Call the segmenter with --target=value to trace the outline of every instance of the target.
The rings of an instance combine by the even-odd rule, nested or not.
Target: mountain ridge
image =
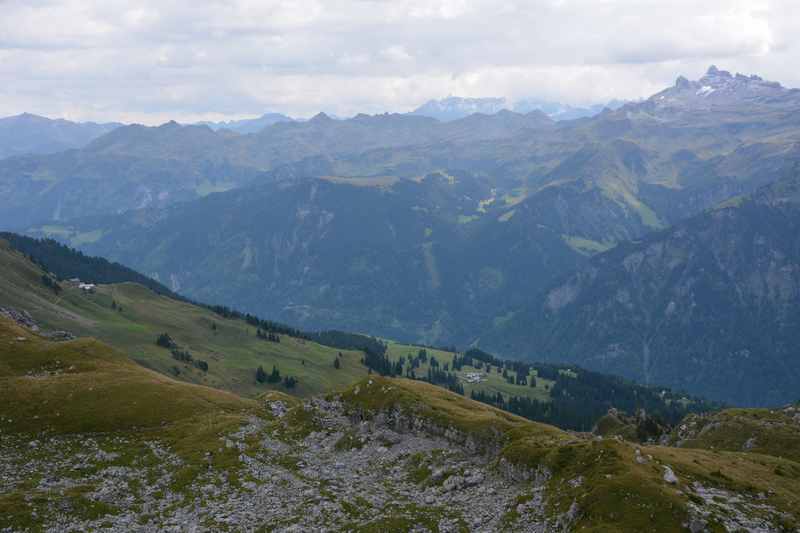
[[[586,266],[547,289],[525,314],[516,318],[516,328],[528,328],[525,344],[537,347],[528,352],[531,356],[571,361],[645,382],[656,380],[692,391],[703,390],[712,397],[739,405],[779,405],[793,400],[794,384],[800,377],[799,361],[793,351],[795,326],[800,318],[800,309],[796,304],[798,293],[796,232],[800,229],[799,178],[796,172],[758,190],[668,228],[593,257]]]
[[[0,117],[0,159],[14,156],[36,154],[49,154],[75,148],[81,148],[93,140],[123,125],[115,123],[74,122],[63,119],[53,119],[29,113],[23,113],[18,115],[6,117]]]

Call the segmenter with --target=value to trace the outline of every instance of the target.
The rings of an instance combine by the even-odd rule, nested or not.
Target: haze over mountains
[[[569,361],[735,403],[764,404],[793,400],[800,366],[790,333],[799,307],[793,271],[799,263],[777,232],[793,223],[795,213],[789,200],[762,201],[773,183],[791,183],[800,157],[800,92],[754,76],[735,75],[713,67],[698,81],[683,79],[649,98],[575,120],[554,120],[546,111],[478,113],[456,119],[465,110],[496,110],[503,102],[453,100],[422,106],[445,120],[412,114],[360,115],[342,121],[320,114],[305,122],[277,121],[255,133],[239,134],[225,126],[122,126],[78,149],[54,154],[13,157],[0,161],[0,227],[55,237],[128,265],[195,299],[228,305],[308,328],[336,328],[419,342],[482,346],[511,357]],[[680,246],[651,266],[628,270],[631,260],[679,234]],[[757,331],[740,327],[756,312],[776,329],[774,343],[753,339]],[[769,263],[752,262],[757,244],[777,259]]]
[[[585,107],[575,106],[533,98],[523,99],[512,103],[504,98],[467,98],[450,96],[446,98],[437,100],[430,100],[413,111],[409,114],[429,117],[444,121],[457,120],[476,113],[485,114],[493,114],[506,110],[524,114],[534,111],[541,111],[554,120],[569,120],[594,116],[600,113],[605,109],[616,109],[625,104],[621,101],[615,100],[605,105],[597,104]]]
[[[39,154],[55,153],[73,148],[81,148],[93,140],[121,125],[117,123],[98,124],[93,122],[77,123],[61,119],[53,120],[28,113],[24,113],[16,116],[0,118],[0,159],[12,156],[34,153]]]
[[[117,122],[99,124],[92,122],[76,122],[63,119],[52,119],[27,113],[15,116],[0,118],[0,159],[17,155],[54,153],[74,148],[82,148],[98,137],[124,124]],[[605,105],[595,105],[580,107],[537,99],[523,99],[511,105],[505,98],[474,98],[449,97],[439,100],[430,100],[407,115],[430,117],[444,122],[465,118],[475,113],[492,115],[504,110],[508,110],[523,114],[539,110],[554,120],[566,120],[594,116],[606,108],[615,109],[624,104],[620,101],[613,101]],[[278,112],[268,112],[254,118],[222,121],[201,121],[195,125],[206,126],[215,131],[225,130],[239,134],[253,134],[277,123],[303,121]]]

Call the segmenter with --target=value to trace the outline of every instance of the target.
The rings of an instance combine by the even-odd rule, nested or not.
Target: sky
[[[449,96],[534,98],[573,104],[587,104],[646,97],[673,83],[677,75],[699,78],[711,64],[733,72],[754,73],[791,87],[800,87],[800,3],[795,0],[533,0],[140,0],[0,0],[0,116],[29,112],[74,120],[117,121],[156,124],[172,119],[184,122],[252,117],[270,111],[304,118],[322,111],[343,117],[358,113],[407,112],[429,99]]]

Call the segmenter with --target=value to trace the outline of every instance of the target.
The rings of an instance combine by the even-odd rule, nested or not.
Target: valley
[[[634,330],[611,322],[629,318],[597,311],[585,319],[605,321],[589,335],[576,335],[586,324],[567,325],[561,311],[554,317],[546,302],[570,274],[588,271],[631,246],[677,228],[696,236],[710,213],[740,213],[730,204],[797,174],[798,154],[792,111],[800,105],[799,91],[760,79],[711,68],[697,81],[682,79],[648,99],[579,120],[554,122],[546,117],[502,111],[494,115],[477,114],[448,122],[408,115],[359,116],[341,121],[323,115],[303,123],[276,123],[255,134],[232,136],[177,124],[116,130],[84,149],[85,157],[154,157],[174,170],[208,160],[206,170],[193,170],[213,192],[203,197],[166,198],[138,209],[95,204],[81,215],[22,225],[27,234],[54,237],[88,252],[124,263],[194,300],[227,306],[309,330],[355,331],[411,343],[481,348],[508,358],[570,363],[739,405],[772,405],[795,401],[796,358],[776,344],[761,344],[743,336],[755,306],[765,324],[774,322],[773,312],[785,314],[779,335],[788,336],[797,306],[788,304],[795,278],[783,279],[783,310],[766,309],[763,290],[735,302],[722,295],[693,296],[707,303],[695,308],[692,322],[701,345],[671,348],[673,334],[669,300],[652,309],[654,287],[664,287],[657,299],[695,285],[667,288],[662,279],[641,280],[638,299],[630,295],[631,287],[619,290],[620,305],[650,329],[641,340],[626,339]],[[263,143],[276,148],[282,160],[244,163],[240,180],[227,170],[221,186],[213,174],[231,163],[228,150],[255,157],[269,152]],[[730,289],[746,293],[752,276],[784,276],[777,273],[744,273],[731,264],[718,273]],[[21,193],[14,183],[33,183],[16,169],[5,195],[28,213],[24,198],[45,198]],[[737,251],[715,263],[753,255],[746,242],[736,242]],[[690,376],[677,361],[701,352]],[[727,325],[717,326],[712,304],[726,310]],[[781,362],[764,367],[752,352]],[[78,182],[65,175],[56,181],[80,188]],[[298,151],[312,137],[311,152]],[[719,338],[728,327],[739,333]],[[794,258],[783,266],[796,269]],[[664,325],[663,336],[651,331]]]
[[[0,282],[0,311],[43,332],[60,332],[56,336],[92,337],[104,341],[143,366],[179,380],[221,389],[252,398],[272,389],[304,398],[343,389],[372,372],[411,377],[454,388],[470,397],[477,394],[490,403],[518,398],[534,401],[523,414],[531,418],[588,431],[605,410],[613,405],[628,410],[643,408],[674,423],[689,412],[709,409],[710,403],[662,389],[641,387],[619,379],[565,367],[526,364],[498,359],[484,352],[465,353],[400,344],[337,331],[305,332],[237,313],[233,310],[210,307],[183,300],[152,280],[147,288],[135,282],[147,279],[120,265],[84,255],[50,241],[39,241],[6,233],[6,241],[0,240],[0,263],[6,275]],[[579,395],[591,394],[594,402],[586,406]],[[70,276],[83,271],[83,281],[70,281]],[[60,277],[40,265],[49,265],[60,272]],[[27,257],[13,247],[12,242],[29,253]],[[94,284],[102,279],[117,281],[109,284]],[[79,287],[90,283],[91,290]],[[268,377],[277,371],[274,381]]]
[[[270,111],[260,116],[211,112],[153,125],[55,120],[28,113],[0,119],[0,533],[97,531],[400,532],[800,532],[800,91],[752,74],[732,73],[712,65],[694,80],[683,76],[642,98],[586,106],[520,96],[434,98],[402,112],[297,115]],[[389,48],[384,59],[407,55],[406,50]],[[201,98],[178,90],[174,102]],[[130,25],[146,14],[124,14]],[[170,62],[166,47],[157,61]]]

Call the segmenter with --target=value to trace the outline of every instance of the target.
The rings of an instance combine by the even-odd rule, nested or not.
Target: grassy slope
[[[158,373],[141,367],[106,345],[92,338],[83,338],[67,342],[50,342],[35,335],[5,318],[0,318],[0,414],[3,420],[3,429],[9,431],[69,433],[84,432],[100,432],[159,427],[163,424],[187,420],[196,415],[212,413],[242,413],[256,405],[230,393],[202,386],[178,382]]]
[[[502,374],[496,372],[497,367],[492,367],[492,372],[487,374],[487,380],[478,384],[463,383],[466,397],[474,390],[494,393],[499,392],[508,397],[512,396],[527,397],[541,401],[547,401],[550,397],[549,391],[553,385],[553,381],[540,378],[536,378],[536,387],[510,384],[503,378]],[[420,349],[420,347],[388,341],[388,355],[394,361],[403,356],[414,357]],[[451,365],[454,356],[452,352],[436,349],[426,348],[429,358],[432,354],[442,364],[447,363]],[[463,378],[469,373],[479,371],[472,367],[466,365],[456,374]],[[417,376],[423,377],[427,374],[429,363],[424,363],[416,370]],[[532,369],[531,376],[536,376],[536,371]],[[485,369],[478,372],[486,374]]]
[[[0,244],[0,270],[5,273],[0,282],[0,304],[26,310],[45,328],[68,330],[80,336],[93,336],[110,344],[143,365],[164,373],[174,373],[173,366],[179,369],[178,379],[212,386],[251,396],[264,392],[268,385],[255,383],[255,369],[261,364],[268,373],[276,364],[283,375],[292,375],[299,378],[299,384],[293,392],[305,396],[343,387],[356,381],[367,373],[360,363],[361,353],[342,351],[343,362],[339,370],[333,369],[333,361],[339,350],[282,335],[280,344],[257,339],[254,328],[242,321],[224,319],[206,309],[158,295],[141,286],[129,283],[100,286],[95,294],[84,294],[81,290],[64,285],[65,289],[58,297],[41,282],[42,271],[20,254]],[[195,358],[207,361],[210,367],[207,373],[174,360],[168,350],[155,346],[155,338],[162,332],[168,332],[181,347],[190,351]],[[122,311],[112,309],[112,301],[122,307]]]
[[[682,423],[690,432],[680,445],[687,448],[697,448],[736,451],[744,451],[787,458],[800,463],[800,421],[793,416],[800,416],[800,406],[790,414],[785,409],[728,409],[715,413],[688,416]],[[674,429],[673,441],[681,440],[681,427]]]
[[[785,525],[795,527],[800,514],[800,462],[758,454],[694,450],[655,446],[643,447],[617,440],[587,440],[543,424],[537,424],[427,384],[408,380],[373,377],[349,389],[343,398],[354,407],[367,412],[375,412],[396,407],[432,421],[442,427],[453,427],[479,440],[489,440],[501,446],[500,457],[513,464],[534,468],[545,464],[553,473],[547,488],[554,511],[565,512],[574,501],[582,509],[577,529],[583,531],[681,531],[687,519],[691,484],[695,482],[753,495],[762,492],[768,495],[767,503],[794,516]],[[677,487],[663,481],[663,465],[669,465],[681,480]],[[635,450],[654,458],[643,465],[635,461]],[[567,483],[580,477],[582,484]]]
[[[0,304],[29,311],[38,322],[48,329],[64,329],[81,336],[93,336],[126,353],[140,364],[166,374],[174,375],[173,366],[179,369],[177,379],[217,387],[248,396],[255,396],[271,386],[255,383],[254,370],[261,364],[268,373],[275,364],[283,374],[297,376],[300,381],[293,393],[306,396],[346,387],[366,375],[366,368],[360,364],[361,352],[343,351],[343,363],[338,371],[331,364],[339,351],[315,343],[283,336],[280,344],[256,339],[254,328],[239,320],[226,320],[203,308],[158,295],[143,287],[129,283],[100,286],[96,294],[88,295],[65,284],[65,290],[59,297],[41,283],[42,271],[20,254],[0,243],[0,269],[8,274],[0,281]],[[536,388],[508,384],[499,373],[491,372],[487,381],[476,385],[464,383],[467,396],[473,390],[502,393],[507,396],[525,396],[544,401],[548,400],[551,381],[538,378]],[[162,332],[168,332],[181,347],[189,350],[195,358],[207,361],[210,367],[208,374],[172,359],[168,351],[155,345],[155,338]],[[389,341],[389,355],[392,359],[416,353],[420,348]],[[453,352],[428,349],[442,363],[452,363]],[[458,374],[462,377],[475,369],[466,365]],[[421,377],[427,373],[428,365],[424,364],[416,371]],[[112,301],[122,308],[121,312],[112,308]]]
[[[157,440],[165,444],[184,461],[178,468],[173,489],[179,490],[211,465],[235,477],[239,467],[237,449],[220,448],[220,435],[234,431],[252,415],[262,411],[255,401],[243,399],[231,393],[203,386],[179,382],[136,364],[109,346],[92,338],[85,338],[67,342],[51,342],[43,339],[0,316],[0,436],[27,435],[34,441],[46,435],[63,435],[70,434],[116,436],[124,437],[109,449],[117,454],[114,465],[131,466],[148,453],[148,442]],[[64,503],[73,496],[58,491],[44,492],[36,488],[37,478],[32,478],[29,483],[0,495],[0,529],[9,528],[13,531],[36,528],[37,520],[31,512],[30,498],[39,503],[51,499]],[[96,487],[89,485],[78,489],[89,492]],[[32,448],[25,453],[38,454],[37,449]],[[104,509],[92,509],[102,515]]]

